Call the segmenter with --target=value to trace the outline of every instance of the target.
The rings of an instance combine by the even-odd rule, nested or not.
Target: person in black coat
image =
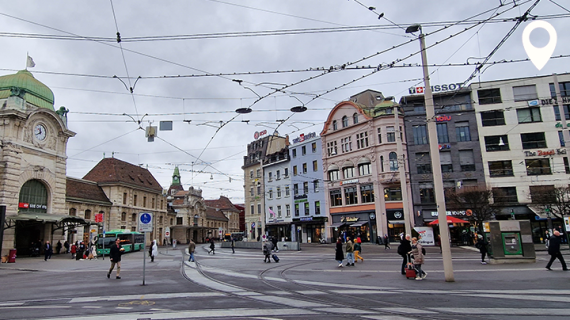
[[[343,249],[342,237],[340,237],[337,239],[336,246],[335,259],[338,263],[339,261],[339,267],[343,267],[344,254]]]
[[[48,241],[45,242],[44,253],[44,260],[46,261],[51,258],[53,252],[53,248],[50,242]]]
[[[476,248],[478,248],[481,254],[481,265],[482,263],[484,265],[488,263],[485,260],[486,255],[488,255],[488,251],[487,247],[488,243],[484,238],[483,235],[478,235],[478,240],[476,244],[475,245]]]
[[[115,242],[110,248],[110,252],[109,257],[110,255],[111,266],[107,274],[107,278],[110,278],[111,273],[116,265],[117,265],[116,279],[121,279],[120,275],[121,263],[120,265],[121,260],[121,256],[124,251],[120,243],[120,239],[118,237]]]
[[[550,268],[554,260],[558,258],[562,265],[562,269],[565,271],[569,270],[568,269],[564,259],[560,251],[560,245],[562,241],[562,238],[560,237],[560,233],[557,229],[553,232],[553,236],[549,239],[548,253],[552,256],[546,267],[547,270],[553,270]]]
[[[411,236],[407,233],[404,238],[401,239],[400,244],[398,248],[398,254],[399,254],[403,257],[401,268],[401,274],[405,275],[405,269],[406,265],[410,259],[410,255],[408,254],[412,249],[411,244],[411,240],[410,242]]]

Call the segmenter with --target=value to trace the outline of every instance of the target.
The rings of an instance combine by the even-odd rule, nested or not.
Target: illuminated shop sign
[[[524,153],[526,157],[537,156],[542,156],[561,155],[566,155],[567,153],[566,149],[558,149],[554,150],[548,150],[528,151],[524,151]]]
[[[340,181],[340,185],[352,184],[360,182],[359,181],[359,179],[352,179],[350,180]]]
[[[452,91],[461,89],[463,85],[463,83],[450,83],[452,84],[435,85],[431,86],[432,91],[433,93],[447,91]],[[413,87],[409,88],[409,93],[412,94],[423,94],[426,87],[422,86],[416,86],[418,87]]]
[[[356,222],[360,219],[357,217],[341,217],[341,222]]]
[[[441,115],[443,116],[437,116],[435,117],[436,121],[436,122],[440,122],[451,121],[451,116]]]
[[[316,133],[314,132],[307,134],[302,134],[297,138],[293,139],[293,143],[297,143],[304,142],[306,140],[316,137]]]
[[[451,216],[463,216],[468,215],[468,216],[472,214],[471,211],[472,210],[466,210],[470,213],[469,214],[465,211],[446,211],[446,215]],[[433,212],[432,210],[431,215],[432,217],[436,217],[438,216],[438,212],[437,211]]]
[[[19,203],[18,206],[19,208],[28,209],[47,209],[47,205],[37,204],[23,203]]]

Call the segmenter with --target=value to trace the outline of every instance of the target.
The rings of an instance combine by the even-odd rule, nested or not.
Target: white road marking
[[[353,315],[360,314],[367,314],[374,313],[376,312],[365,310],[363,310],[355,308],[317,308],[318,309],[313,309],[315,310],[323,312],[330,312],[344,314],[349,314]]]
[[[474,308],[454,308],[429,308],[429,309],[441,312],[453,313],[468,314],[479,314],[486,315],[495,314],[518,315],[535,315],[540,316],[553,315],[568,316],[570,313],[570,309],[541,308],[480,308],[482,307]]]
[[[233,293],[238,292],[242,292],[246,290],[240,288],[229,285],[223,284],[209,279],[205,277],[201,274],[195,269],[184,265],[184,271],[187,277],[192,281],[196,283],[216,290]]]
[[[80,297],[71,299],[68,303],[81,303],[103,301],[117,301],[130,300],[153,299],[161,299],[178,298],[201,297],[214,297],[225,296],[221,293],[211,292],[197,292],[195,293],[168,293],[162,294],[130,295],[110,296],[88,297]]]
[[[411,318],[408,316],[388,315],[363,315],[360,317],[375,320],[413,320],[417,318]]]
[[[252,296],[251,298],[258,300],[263,301],[295,307],[307,308],[322,307],[326,307],[329,305],[320,303],[316,303],[295,299],[271,295],[264,295],[260,296]]]
[[[392,307],[388,307],[386,308],[375,308],[375,310],[382,311],[390,312],[394,312],[408,314],[432,314],[437,313],[437,312],[425,310],[409,308],[408,307],[402,308]]]
[[[549,296],[539,295],[530,295],[518,294],[516,295],[508,293],[510,294],[458,294],[460,295],[469,296],[475,298],[475,297],[498,298],[506,299],[521,300],[546,301],[553,302],[570,302],[570,297]]]

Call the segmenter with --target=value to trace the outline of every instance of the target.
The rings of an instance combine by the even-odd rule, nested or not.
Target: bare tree
[[[483,222],[491,219],[500,212],[500,208],[493,204],[493,192],[485,186],[477,186],[473,187],[466,187],[456,190],[450,190],[445,194],[447,207],[452,210],[471,210],[471,215],[465,217],[476,225],[481,234],[483,231]]]
[[[537,206],[542,210],[551,214],[555,217],[563,221],[562,233],[563,233],[565,239],[568,239],[565,226],[564,225],[564,216],[568,216],[570,211],[570,187],[566,186],[551,186],[531,186],[530,190],[531,192],[531,200],[533,204]]]

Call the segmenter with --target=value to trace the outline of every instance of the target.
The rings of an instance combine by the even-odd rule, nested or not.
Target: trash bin
[[[11,249],[9,250],[8,263],[15,263],[16,261],[16,254],[17,250],[15,249]]]

